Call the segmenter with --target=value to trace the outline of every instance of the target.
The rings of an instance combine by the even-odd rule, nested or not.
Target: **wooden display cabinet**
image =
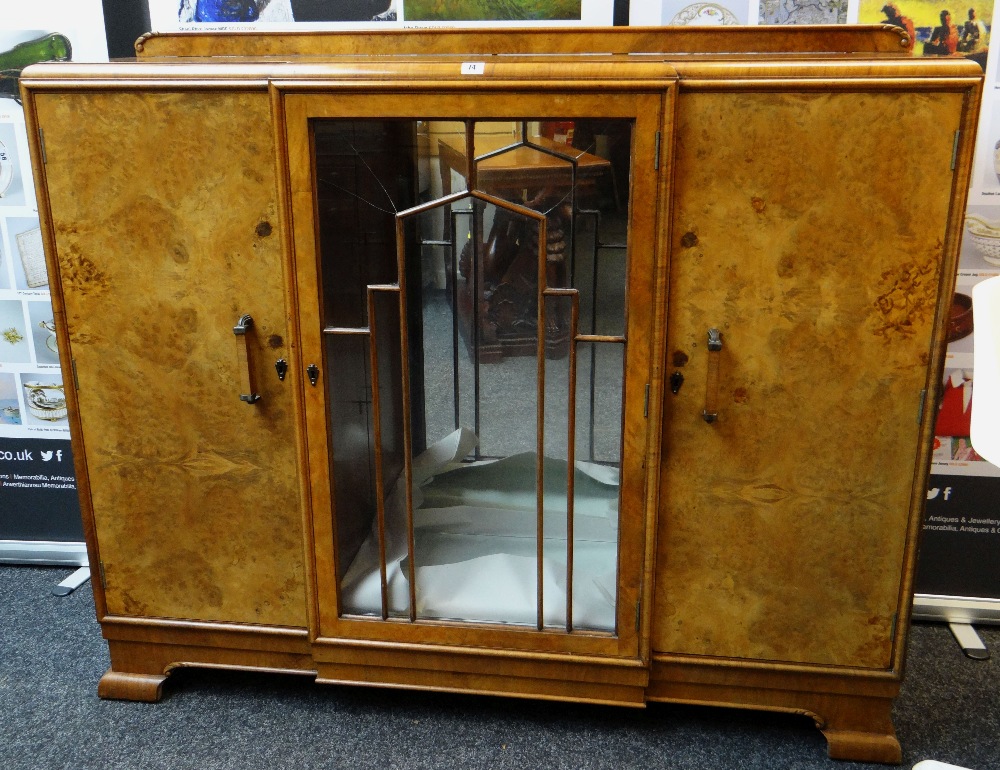
[[[832,757],[899,762],[890,711],[902,672],[932,425],[983,76],[966,60],[908,57],[904,32],[893,28],[824,28],[411,31],[374,34],[186,34],[143,37],[136,62],[37,65],[22,78],[67,396],[97,609],[113,662],[98,688],[103,697],[156,701],[173,667],[210,666],[305,672],[325,681],[638,705],[656,699],[809,713],[827,736]],[[552,124],[572,141],[554,142]]]

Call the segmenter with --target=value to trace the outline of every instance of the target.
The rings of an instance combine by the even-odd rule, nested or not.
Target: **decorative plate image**
[[[685,7],[674,16],[670,23],[672,25],[699,26],[706,26],[739,25],[739,20],[731,11],[720,5],[713,3],[695,3]]]

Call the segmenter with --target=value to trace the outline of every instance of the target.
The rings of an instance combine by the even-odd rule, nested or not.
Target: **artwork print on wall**
[[[760,0],[759,24],[837,24],[847,23],[847,0]]]
[[[406,0],[405,4],[397,0],[181,0],[177,20],[182,23],[321,22],[351,22],[396,21],[402,9],[408,21],[536,21],[581,20],[582,0]]]
[[[405,0],[405,15],[407,21],[528,21],[551,20],[579,20],[581,16],[581,0]]]
[[[910,50],[913,55],[958,57],[962,56],[978,63],[985,71],[988,53],[993,10],[993,2],[973,2],[959,6],[928,0],[860,0],[858,23],[891,24],[905,29],[914,41]]]
[[[351,22],[396,21],[396,0],[181,0],[178,13],[178,22],[183,23],[199,22],[206,23],[289,22]]]

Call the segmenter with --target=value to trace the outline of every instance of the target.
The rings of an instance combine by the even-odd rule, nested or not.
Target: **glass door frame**
[[[548,653],[571,653],[627,658],[640,657],[640,599],[650,588],[649,547],[655,515],[655,488],[658,429],[650,418],[649,401],[659,389],[659,349],[655,327],[661,320],[654,301],[664,267],[656,257],[659,243],[657,208],[662,176],[654,171],[665,101],[663,92],[457,92],[365,93],[279,92],[275,102],[281,141],[287,151],[285,202],[291,216],[290,263],[301,367],[320,366],[320,382],[314,387],[304,375],[301,379],[304,431],[302,441],[307,482],[307,549],[311,546],[314,566],[312,606],[313,630],[316,640],[356,640],[485,647]],[[347,616],[341,616],[334,524],[328,409],[325,380],[318,215],[316,205],[311,121],[319,119],[367,120],[374,119],[513,121],[549,119],[625,119],[633,122],[629,192],[627,307],[624,365],[622,442],[615,633],[474,622]]]

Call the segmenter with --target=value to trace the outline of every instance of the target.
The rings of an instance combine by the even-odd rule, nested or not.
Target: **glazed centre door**
[[[636,656],[647,515],[645,463],[649,440],[644,398],[651,380],[656,189],[654,174],[633,175],[634,163],[654,164],[661,97],[638,95],[398,96],[337,97],[291,94],[284,97],[298,297],[320,637],[439,643]]]

